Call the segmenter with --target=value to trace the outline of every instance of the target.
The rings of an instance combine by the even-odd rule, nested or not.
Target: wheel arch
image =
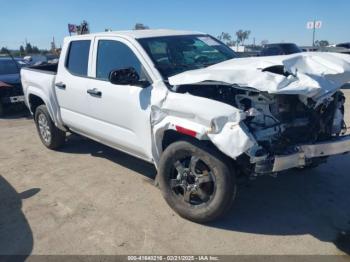
[[[60,114],[58,104],[54,101],[56,100],[49,97],[41,90],[37,88],[30,88],[26,96],[26,102],[28,107],[33,115],[35,115],[35,111],[37,107],[41,105],[45,105],[47,108],[50,116],[56,126],[63,131],[67,131],[63,124]]]
[[[176,130],[170,129],[168,129],[163,131],[160,147],[162,148],[159,151],[159,160],[163,153],[166,149],[168,147],[172,144],[179,141],[186,141],[195,145],[199,143],[211,150],[214,150],[224,158],[225,158],[228,163],[233,163],[234,159],[231,158],[226,155],[221,151],[219,149],[210,139],[201,139],[197,137],[182,133]]]
[[[163,153],[166,149],[168,147],[172,144],[179,141],[186,141],[191,143],[195,145],[199,143],[204,146],[209,150],[214,151],[221,156],[230,167],[231,168],[235,168],[236,164],[236,160],[230,157],[224,153],[208,138],[204,134],[196,136],[189,135],[178,131],[178,130],[170,128],[163,130],[162,134],[157,136],[160,136],[156,142],[157,148],[157,156],[155,164],[158,169],[159,162],[161,157]]]
[[[183,140],[188,141],[194,141],[202,143],[209,147],[212,147],[217,149],[215,150],[219,150],[217,148],[210,140],[202,140],[194,136],[188,135],[172,129],[168,129],[163,132],[162,146],[162,151],[163,151],[170,145],[175,142]]]
[[[161,156],[166,148],[171,144],[177,141],[182,140],[206,140],[205,127],[201,125],[194,123],[190,121],[185,121],[184,119],[180,119],[172,117],[169,117],[154,125],[153,126],[152,138],[153,142],[152,151],[154,165],[158,168],[158,164],[160,160]]]
[[[46,104],[43,99],[39,96],[34,94],[29,94],[28,99],[29,104],[29,108],[33,115],[34,114],[35,114],[36,109],[41,105],[46,105]]]

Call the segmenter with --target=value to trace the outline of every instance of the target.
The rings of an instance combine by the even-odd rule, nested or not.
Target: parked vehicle
[[[298,47],[304,52],[315,52],[319,51],[319,47],[315,46],[300,46],[302,47]]]
[[[350,42],[346,42],[348,43],[340,43],[335,45],[336,47],[347,48],[345,49],[350,49]]]
[[[195,32],[164,30],[138,30],[84,35],[65,38],[58,65],[45,65],[22,69],[21,74],[26,104],[32,113],[42,142],[47,148],[56,149],[63,145],[68,131],[80,134],[154,164],[158,171],[158,180],[165,200],[181,216],[196,222],[205,222],[213,220],[224,214],[235,200],[237,189],[237,176],[255,177],[266,174],[273,174],[296,167],[301,168],[311,167],[325,161],[328,156],[350,151],[350,136],[344,136],[344,95],[338,90],[342,84],[350,80],[350,58],[346,55],[326,53],[305,53],[286,56],[238,58],[232,50],[209,35]]]
[[[48,54],[46,55],[47,61],[47,63],[52,64],[58,63],[59,57],[57,55],[53,54]]]
[[[48,59],[47,56],[40,54],[31,54],[33,55],[28,55],[23,58],[23,59],[27,64],[34,65],[39,65],[48,63]]]
[[[346,47],[348,45],[344,44],[339,44],[341,45],[331,46],[321,47],[320,46],[319,51],[324,52],[334,52],[344,54],[348,54],[349,56],[350,52],[350,49]]]
[[[260,54],[260,56],[271,56],[284,55],[288,55],[297,53],[301,53],[302,51],[296,44],[292,43],[276,43],[274,44],[269,44],[265,45]]]
[[[23,103],[24,99],[23,92],[20,80],[20,70],[21,66],[14,58],[8,57],[0,57],[0,117],[4,115],[5,111],[9,106],[20,103]]]

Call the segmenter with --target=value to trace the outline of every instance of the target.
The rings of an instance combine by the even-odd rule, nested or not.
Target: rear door
[[[79,40],[73,40],[64,45],[64,49],[62,50],[62,54],[66,54],[65,58],[60,59],[58,73],[55,80],[55,90],[58,101],[60,107],[61,115],[64,124],[76,131],[83,133],[88,129],[90,125],[89,120],[86,116],[87,110],[88,112],[87,90],[89,82],[88,74],[90,65],[89,64],[89,58],[91,55],[92,40],[88,38],[79,38]]]

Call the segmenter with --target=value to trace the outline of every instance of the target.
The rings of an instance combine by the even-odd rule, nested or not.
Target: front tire
[[[237,186],[234,171],[230,169],[225,157],[219,152],[211,147],[207,147],[198,141],[179,141],[169,145],[163,153],[159,165],[159,182],[164,198],[171,208],[181,216],[192,221],[199,223],[204,223],[215,220],[223,215],[231,206],[235,198],[237,190]]]
[[[52,149],[57,149],[62,146],[65,142],[65,136],[66,136],[65,132],[57,128],[53,122],[45,105],[41,105],[36,109],[35,113],[35,117],[34,117],[38,133],[40,138],[42,142],[47,148]]]

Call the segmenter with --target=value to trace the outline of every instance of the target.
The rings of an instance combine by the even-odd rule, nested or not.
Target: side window
[[[126,68],[133,67],[139,74],[141,79],[144,78],[143,70],[141,63],[136,56],[132,50],[126,45],[120,42],[112,40],[100,40],[98,44],[97,58],[96,67],[96,78],[104,80],[108,80],[109,75],[112,70],[124,69]]]
[[[87,76],[88,66],[89,57],[90,45],[91,41],[89,40],[81,40],[77,41],[72,41],[70,44],[68,54],[66,61],[66,69],[73,74],[81,76]]]

